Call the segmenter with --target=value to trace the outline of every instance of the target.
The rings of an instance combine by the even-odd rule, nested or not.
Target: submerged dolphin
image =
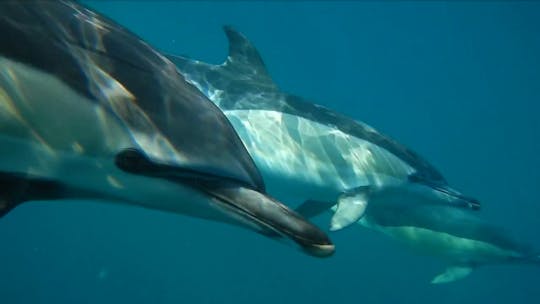
[[[370,186],[357,190],[370,201],[364,216],[357,223],[362,226],[381,232],[419,252],[437,257],[446,262],[449,266],[444,272],[436,276],[431,282],[435,284],[446,283],[461,279],[469,275],[474,268],[479,266],[511,263],[516,264],[535,264],[540,266],[540,252],[527,245],[516,242],[502,229],[479,218],[475,212],[438,203],[441,198],[440,194],[432,189],[420,184],[397,182],[393,184],[387,183],[384,187]],[[309,217],[316,215],[331,208],[331,204],[320,202],[307,202],[299,207],[298,211],[302,214]]]
[[[91,10],[71,1],[1,1],[0,6],[0,31],[2,38],[0,45],[0,217],[22,202],[41,200],[80,199],[100,200],[134,205],[245,226],[272,237],[283,235],[293,240],[309,253],[320,256],[329,256],[335,249],[325,234],[293,211],[264,194],[264,183],[255,165],[223,113],[179,74],[174,64],[125,28]]]
[[[262,173],[268,187],[268,192],[281,199],[293,197],[302,200],[317,200],[337,202],[338,207],[331,223],[331,230],[338,230],[358,220],[363,215],[367,202],[355,190],[366,185],[383,185],[387,179],[399,179],[428,186],[448,198],[436,202],[474,209],[479,209],[479,203],[475,200],[464,196],[449,187],[443,176],[432,165],[412,151],[367,125],[292,95],[281,92],[271,79],[257,50],[244,36],[229,27],[224,28],[229,41],[229,56],[223,65],[213,65],[183,57],[169,56],[187,80],[194,84],[222,109],[235,128]]]

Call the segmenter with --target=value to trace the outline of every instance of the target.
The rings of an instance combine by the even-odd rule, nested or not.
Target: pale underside
[[[512,258],[518,258],[522,255],[512,250],[507,250],[483,241],[459,237],[448,233],[430,230],[425,228],[409,226],[380,226],[370,222],[368,218],[363,218],[358,223],[363,226],[383,233],[399,241],[418,252],[440,258],[451,265],[457,265],[474,266],[486,264],[493,264],[505,262]]]
[[[254,110],[227,110],[225,112],[264,177],[269,192],[281,199],[292,196],[302,200],[314,199],[335,201],[341,193],[359,186],[368,185],[380,185],[385,177],[405,179],[415,170],[398,158],[384,149],[362,139],[351,136],[335,128],[306,119],[302,117],[276,111]]]

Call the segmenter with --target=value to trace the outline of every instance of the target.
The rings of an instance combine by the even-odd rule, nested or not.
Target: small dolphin
[[[361,226],[381,232],[413,249],[417,252],[437,257],[446,262],[449,266],[444,272],[434,277],[431,283],[435,284],[448,283],[461,279],[469,275],[474,268],[479,266],[511,263],[516,264],[535,264],[540,266],[540,251],[535,250],[530,246],[516,242],[502,229],[479,218],[475,212],[461,208],[457,208],[437,202],[442,199],[447,200],[439,192],[425,185],[398,181],[387,181],[383,187],[375,186],[368,186],[357,189],[358,193],[366,198],[369,202],[364,215],[357,223]],[[308,217],[312,217],[332,208],[331,204],[323,202],[311,201],[300,206],[297,211]]]
[[[467,208],[479,209],[479,201],[466,197],[449,187],[443,176],[430,164],[416,153],[367,125],[295,96],[281,92],[270,77],[259,53],[245,37],[226,25],[224,29],[229,41],[229,56],[222,65],[213,65],[179,56],[169,56],[186,78],[222,109],[237,131],[260,170],[267,184],[269,193],[281,199],[293,197],[302,200],[316,199],[324,201],[337,202],[338,207],[331,224],[331,230],[338,230],[357,221],[363,215],[367,202],[359,195],[355,195],[355,189],[368,185],[380,185],[388,178],[405,180],[426,185],[450,197],[439,202]]]
[[[1,1],[0,6],[0,31],[2,38],[0,45],[0,216],[4,215],[19,204],[28,201],[72,199],[99,200],[133,205],[245,226],[270,237],[287,236],[309,253],[318,256],[332,255],[334,248],[326,234],[282,204],[266,195],[263,180],[241,141],[222,112],[179,74],[174,64],[142,40],[118,24],[73,1]]]

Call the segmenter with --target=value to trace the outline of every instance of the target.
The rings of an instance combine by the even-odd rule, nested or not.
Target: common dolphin
[[[19,204],[28,201],[72,199],[88,199],[128,204],[244,226],[271,237],[286,236],[312,255],[327,256],[333,253],[334,247],[326,234],[287,207],[265,194],[263,179],[235,131],[221,111],[179,74],[174,64],[138,37],[113,21],[77,3],[70,1],[1,1],[0,6],[0,31],[2,38],[0,45],[0,216],[4,215]]]
[[[443,199],[438,192],[424,185],[399,181],[392,183],[387,181],[384,187],[370,186],[363,187],[358,190],[369,202],[364,215],[357,223],[361,226],[378,231],[404,244],[417,252],[439,258],[448,264],[448,268],[443,272],[432,279],[433,284],[449,283],[467,277],[475,267],[487,265],[506,264],[534,264],[540,266],[540,251],[536,250],[531,246],[518,242],[502,228],[492,224],[480,218],[476,212],[462,208],[457,208],[436,202]],[[335,207],[325,202],[312,201],[304,203],[297,210],[305,216],[311,217]]]
[[[408,148],[365,124],[293,95],[282,92],[272,80],[257,49],[241,34],[227,25],[224,29],[229,42],[229,56],[223,64],[214,65],[180,56],[168,55],[184,76],[222,109],[237,131],[262,173],[268,187],[268,192],[281,199],[293,197],[302,200],[313,199],[336,202],[338,207],[331,223],[331,230],[338,230],[358,220],[363,214],[367,203],[362,196],[356,194],[356,189],[368,185],[382,185],[386,179],[398,179],[426,185],[449,198],[436,202],[474,209],[479,209],[479,201],[466,197],[449,187],[443,176],[430,163]]]

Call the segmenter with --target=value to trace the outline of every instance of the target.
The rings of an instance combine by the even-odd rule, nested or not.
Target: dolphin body
[[[180,72],[222,109],[237,131],[266,181],[268,192],[280,199],[316,200],[337,203],[337,208],[331,222],[331,230],[341,229],[361,218],[368,203],[358,189],[368,185],[380,186],[389,181],[399,180],[422,185],[438,192],[446,198],[436,202],[474,209],[479,209],[479,201],[464,196],[450,187],[440,172],[419,155],[369,126],[293,95],[286,94],[279,90],[269,75],[258,50],[242,35],[227,25],[224,29],[229,42],[229,56],[222,65],[214,65],[180,56],[168,56],[178,67]]]
[[[388,183],[383,187],[370,186],[357,190],[370,199],[370,203],[367,207],[365,214],[356,224],[380,232],[398,241],[419,253],[436,257],[442,260],[449,265],[446,270],[432,279],[431,283],[436,284],[449,283],[466,277],[478,266],[502,264],[534,264],[540,266],[540,251],[534,250],[531,246],[517,242],[502,228],[491,224],[478,217],[474,211],[442,204],[437,202],[442,199],[440,193],[434,190],[412,183],[395,182],[393,185]],[[302,214],[308,217],[315,216],[334,207],[327,203],[321,202],[307,202],[296,209]]]
[[[125,28],[81,5],[71,1],[1,1],[0,6],[0,31],[2,38],[0,45],[0,216],[4,215],[19,204],[28,201],[78,199],[98,200],[133,205],[244,226],[270,237],[285,236],[297,243],[309,254],[327,256],[333,253],[334,247],[324,233],[293,211],[265,194],[265,187],[259,172],[231,125],[221,111],[179,74],[174,64]]]

